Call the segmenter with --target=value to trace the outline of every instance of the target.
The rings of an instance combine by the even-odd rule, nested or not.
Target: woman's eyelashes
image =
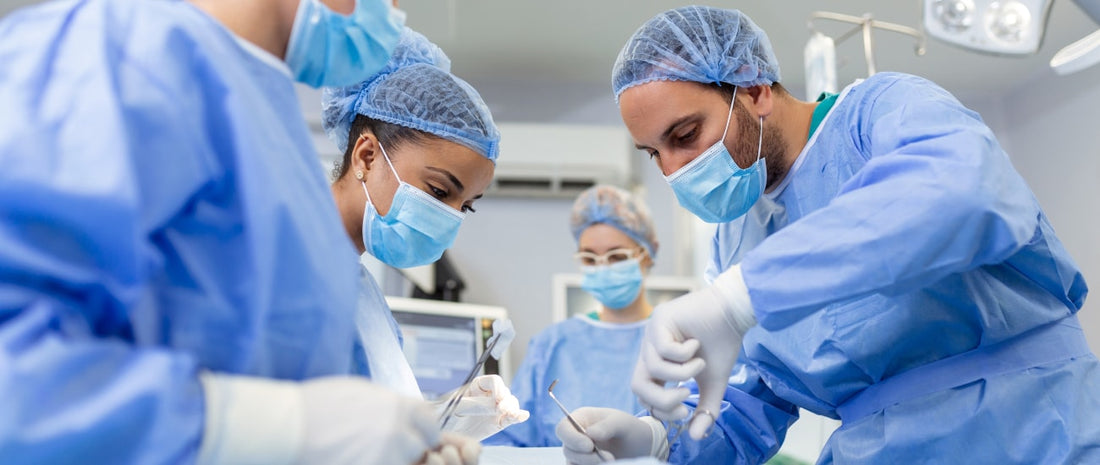
[[[439,200],[446,203],[451,194],[444,188],[439,187],[430,183],[426,183],[427,191],[437,198]],[[461,206],[460,211],[464,213],[477,213],[470,203]]]
[[[427,184],[428,191],[438,199],[441,200],[446,200],[449,195],[449,193],[444,189],[431,184]]]

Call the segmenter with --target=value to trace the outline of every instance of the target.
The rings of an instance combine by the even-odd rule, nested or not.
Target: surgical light
[[[936,18],[946,29],[957,32],[967,30],[973,22],[974,11],[975,9],[972,0],[940,0],[935,2],[934,7],[934,14]]]
[[[1024,55],[1036,53],[1042,41],[1052,0],[924,0],[923,27],[930,36],[957,46],[979,52],[1006,55]]]
[[[991,36],[999,40],[1009,43],[1020,43],[1026,36],[1031,19],[1030,11],[1024,5],[1017,1],[991,3],[986,15],[986,27]]]

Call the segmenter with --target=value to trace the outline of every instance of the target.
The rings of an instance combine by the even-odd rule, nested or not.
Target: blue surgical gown
[[[730,380],[716,432],[700,442],[684,440],[671,451],[671,462],[760,464],[777,450],[788,426],[797,419],[797,406],[837,419],[837,407],[872,384],[925,364],[1012,338],[1030,330],[1074,315],[1082,306],[1088,287],[1029,189],[980,117],[934,83],[909,75],[882,72],[847,89],[809,141],[786,179],[742,218],[717,228],[710,277],[740,262],[760,326],[746,333],[741,361]],[[1021,464],[1100,463],[1100,365],[1093,354],[998,375],[913,398],[841,425],[828,441],[818,464],[946,463]]]
[[[300,110],[290,75],[278,59],[241,40],[187,2],[166,0],[81,0],[49,3],[12,13],[0,25],[0,306],[0,463],[191,463],[203,434],[204,400],[197,374],[201,370],[293,380],[349,372],[358,271],[355,252],[345,233]]]
[[[423,398],[411,367],[402,351],[403,335],[397,323],[380,287],[365,266],[361,268],[359,297],[356,313],[355,324],[357,333],[352,356],[354,373],[370,378],[374,382],[387,387],[396,392],[410,397]]]
[[[618,324],[596,321],[586,316],[578,316],[556,324],[537,334],[529,344],[527,354],[513,379],[511,390],[519,401],[520,407],[530,412],[530,419],[523,423],[511,425],[483,442],[489,445],[507,445],[521,447],[541,447],[562,446],[554,431],[558,423],[564,415],[548,396],[547,389],[555,379],[559,380],[554,390],[555,395],[569,410],[585,407],[600,407],[613,408],[633,414],[643,410],[630,388],[630,382],[644,330],[645,322]]]

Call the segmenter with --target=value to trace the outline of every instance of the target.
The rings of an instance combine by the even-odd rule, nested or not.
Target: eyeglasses
[[[611,250],[601,255],[590,252],[577,252],[574,257],[580,265],[585,266],[609,265],[629,260],[643,256],[646,250],[639,248],[635,249],[627,248],[620,248]]]

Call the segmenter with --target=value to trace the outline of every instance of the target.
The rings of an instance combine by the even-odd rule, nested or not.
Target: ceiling
[[[400,0],[400,5],[408,14],[408,24],[440,45],[453,60],[453,72],[478,84],[483,81],[584,82],[610,86],[610,71],[617,54],[628,37],[646,20],[659,12],[691,2],[662,0]],[[877,30],[874,35],[877,63],[879,71],[900,71],[926,76],[958,94],[978,97],[1003,93],[1028,79],[1044,74],[1052,76],[1047,63],[1058,49],[1096,30],[1098,26],[1071,1],[1057,0],[1053,3],[1043,44],[1038,54],[1022,58],[985,56],[929,39],[926,56],[916,57],[912,37]],[[701,2],[708,5],[741,9],[768,33],[783,71],[782,81],[799,96],[804,86],[802,75],[803,49],[809,36],[807,21],[812,11],[822,10],[858,16],[869,12],[877,19],[919,28],[921,0],[769,0],[732,2]],[[866,75],[861,36],[857,35],[837,46],[839,81],[843,84]],[[827,21],[816,21],[819,30],[834,37],[853,27],[846,24]]]
[[[408,24],[439,44],[453,60],[453,72],[476,83],[571,83],[608,88],[610,71],[620,47],[639,25],[659,12],[691,2],[662,0],[400,0],[400,5],[408,14]],[[916,57],[912,38],[881,30],[874,33],[878,70],[900,71],[926,76],[958,94],[977,97],[999,95],[1032,78],[1053,75],[1047,64],[1053,53],[1098,28],[1071,0],[1056,0],[1053,4],[1043,44],[1037,55],[1022,58],[987,56],[959,49],[929,39],[926,56]],[[868,12],[878,19],[918,28],[921,0],[767,0],[732,2],[700,2],[713,6],[740,8],[768,33],[783,71],[783,82],[799,96],[803,90],[802,51],[809,36],[807,21],[812,11],[824,10],[858,16]],[[866,75],[861,41],[858,35],[838,45],[839,82],[844,83]],[[819,30],[835,36],[851,28],[845,24],[818,20]],[[0,0],[0,15],[36,0]]]

